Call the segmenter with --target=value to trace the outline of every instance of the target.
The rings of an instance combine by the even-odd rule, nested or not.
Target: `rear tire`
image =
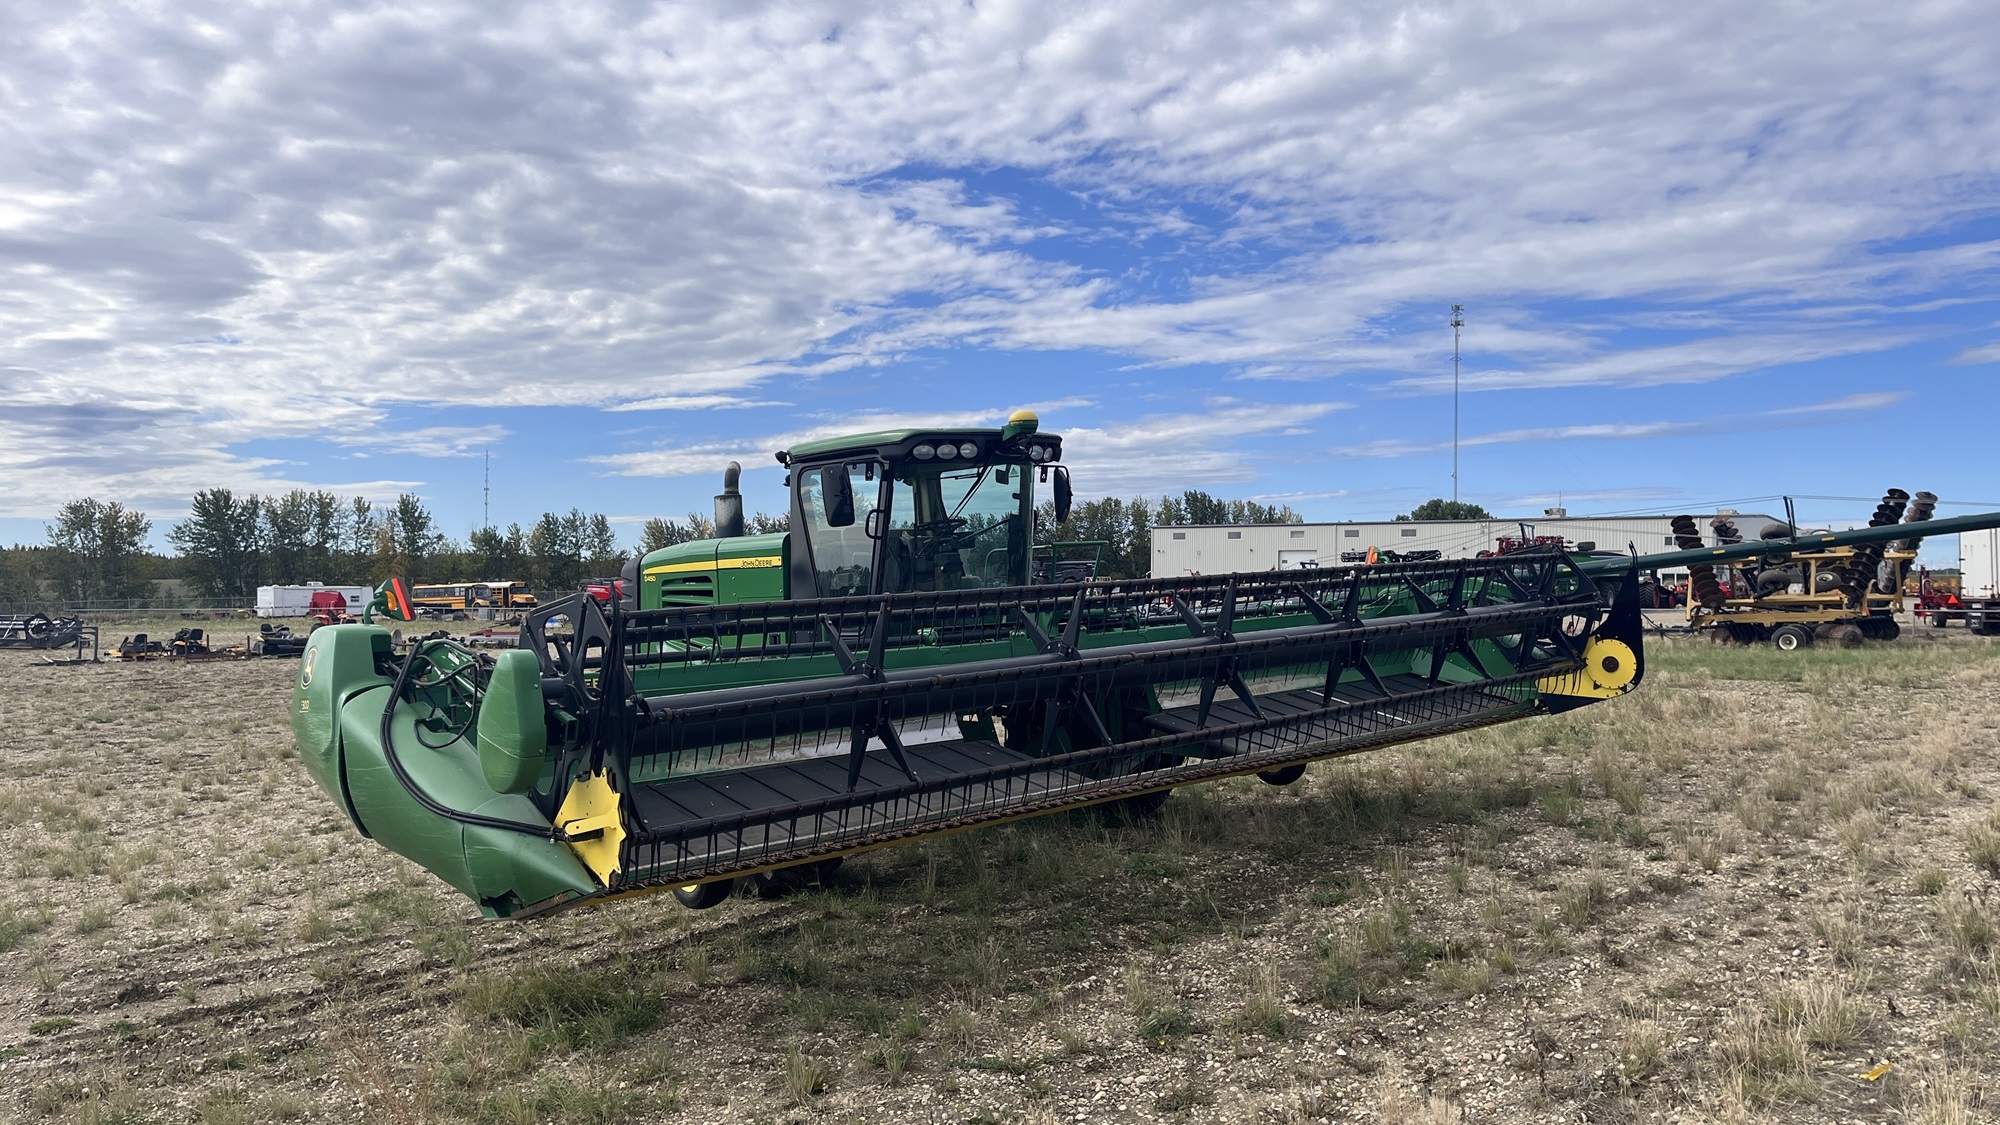
[[[1810,648],[1813,642],[1812,633],[1799,625],[1783,625],[1773,630],[1770,639],[1773,646],[1782,651],[1789,652]]]
[[[709,909],[727,900],[735,888],[736,880],[732,878],[677,888],[673,892],[674,897],[685,907],[695,910]]]
[[[1266,783],[1275,786],[1285,786],[1295,783],[1303,777],[1307,767],[1305,763],[1296,763],[1279,768],[1258,772],[1257,777]]]

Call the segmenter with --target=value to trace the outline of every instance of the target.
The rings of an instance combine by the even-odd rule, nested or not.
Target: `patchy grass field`
[[[2000,646],[1955,633],[1848,651],[1775,652],[1656,642],[1648,683],[1634,696],[1580,712],[1319,766],[1290,790],[1246,780],[1180,791],[1157,822],[1120,828],[1081,813],[911,845],[851,860],[827,889],[691,915],[663,896],[522,924],[483,924],[442,884],[358,837],[302,773],[285,723],[290,661],[39,667],[28,654],[0,653],[0,845],[0,1117],[31,1122],[838,1122],[1884,1120],[1954,1123],[1993,1119],[2000,1090]]]

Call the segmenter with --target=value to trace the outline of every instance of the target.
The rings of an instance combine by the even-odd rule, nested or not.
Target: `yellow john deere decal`
[[[603,884],[608,886],[611,876],[620,869],[622,844],[626,836],[620,813],[619,795],[612,786],[607,772],[601,771],[578,778],[571,786],[557,814],[557,825],[566,835],[570,847]]]
[[[664,574],[723,569],[761,569],[782,567],[783,556],[774,555],[707,561],[700,561],[662,565],[645,569],[643,574],[648,577]]]
[[[1632,649],[1621,641],[1605,638],[1593,638],[1587,643],[1584,653],[1584,666],[1575,672],[1546,677],[1537,681],[1537,690],[1546,694],[1602,699],[1614,697],[1630,689],[1637,672],[1637,659]]]

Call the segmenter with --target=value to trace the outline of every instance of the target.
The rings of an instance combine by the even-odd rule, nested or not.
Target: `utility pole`
[[[1452,498],[1455,505],[1459,500],[1459,447],[1460,425],[1459,398],[1460,372],[1460,334],[1464,324],[1463,305],[1455,303],[1451,307],[1451,325],[1454,331],[1454,348],[1453,359],[1454,367],[1453,390],[1453,462],[1452,473],[1453,489]]]
[[[488,529],[492,526],[490,516],[490,447],[484,451],[484,458],[485,466],[483,484],[483,527]]]

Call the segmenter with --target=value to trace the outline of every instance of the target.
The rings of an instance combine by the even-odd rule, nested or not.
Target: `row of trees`
[[[365,498],[302,490],[265,497],[212,488],[194,496],[188,517],[166,531],[175,555],[160,557],[146,546],[153,524],[143,513],[88,498],[65,504],[47,530],[47,545],[0,551],[0,603],[32,602],[50,594],[71,602],[146,598],[155,579],[184,579],[204,597],[251,598],[259,585],[316,582],[371,585],[393,575],[435,583],[511,577],[545,589],[572,589],[588,578],[617,571],[625,558],[607,517],[572,509],[568,514],[544,513],[531,527],[482,528],[460,543],[445,535],[421,499],[406,494],[380,507]]]
[[[204,597],[249,598],[260,584],[372,584],[395,574],[430,583],[512,578],[546,591],[571,590],[588,578],[617,573],[626,557],[606,516],[573,509],[568,514],[544,513],[532,526],[482,527],[462,542],[445,535],[421,499],[405,493],[390,505],[306,489],[268,497],[210,488],[195,495],[188,516],[165,533],[176,555],[159,557],[145,546],[153,525],[146,515],[111,502],[83,499],[66,504],[49,526],[46,546],[0,551],[0,602],[30,601],[47,589],[66,601],[145,598],[155,578],[186,578]],[[1074,505],[1068,520],[1056,523],[1052,505],[1043,504],[1038,521],[1041,541],[1104,541],[1100,574],[1136,578],[1150,571],[1152,527],[1302,522],[1290,507],[1219,498],[1196,489],[1175,496],[1084,501]],[[714,535],[712,520],[692,513],[683,520],[654,518],[644,523],[636,550],[641,553]],[[785,531],[789,518],[758,513],[745,520],[750,534]],[[1431,501],[1415,510],[1414,518],[1431,518],[1450,501]]]
[[[365,585],[396,575],[430,583],[510,578],[548,589],[567,589],[621,565],[624,558],[607,517],[574,509],[567,514],[545,513],[530,527],[480,528],[461,543],[445,535],[420,499],[407,493],[379,509],[365,498],[299,490],[280,496],[237,495],[224,488],[197,493],[189,516],[166,534],[185,565],[185,577],[207,596],[240,598],[252,595],[258,585],[318,582]]]

